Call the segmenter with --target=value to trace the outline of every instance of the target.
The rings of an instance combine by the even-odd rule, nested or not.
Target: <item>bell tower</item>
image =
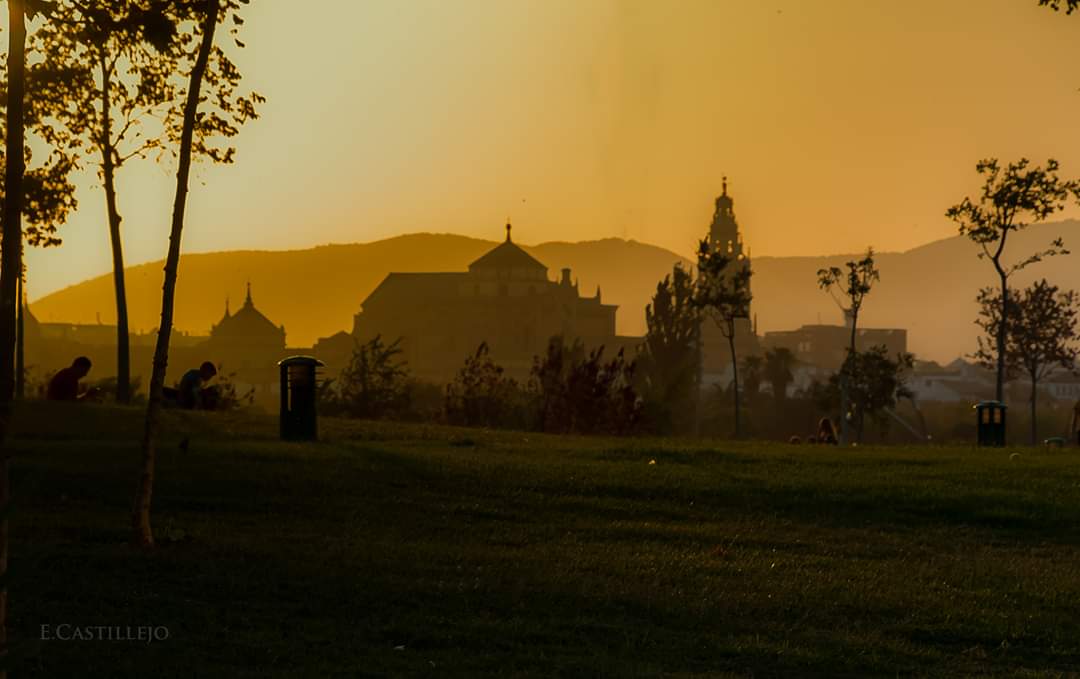
[[[725,175],[722,186],[722,195],[715,199],[715,210],[710,230],[710,242],[713,247],[733,257],[738,258],[743,254],[743,245],[733,207],[733,199],[728,195],[727,186],[727,178]]]

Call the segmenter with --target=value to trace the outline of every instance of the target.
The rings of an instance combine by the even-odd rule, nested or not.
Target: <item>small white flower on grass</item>
[[[656,465],[657,463],[655,459],[649,459],[651,460],[647,463],[650,465]]]

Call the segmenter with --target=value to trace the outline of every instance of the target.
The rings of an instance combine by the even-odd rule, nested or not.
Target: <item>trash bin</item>
[[[994,446],[1001,447],[1005,445],[1006,427],[1006,404],[996,401],[983,401],[974,406],[977,417],[977,445],[982,446]]]
[[[280,435],[282,440],[301,441],[313,441],[318,439],[317,426],[317,368],[324,367],[324,363],[313,357],[307,356],[292,356],[279,362],[280,370],[280,394],[281,398],[280,417]]]

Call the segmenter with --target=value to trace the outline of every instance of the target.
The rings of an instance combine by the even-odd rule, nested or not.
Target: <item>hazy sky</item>
[[[826,254],[866,248],[904,249],[955,233],[943,210],[977,187],[973,164],[982,156],[1058,158],[1067,174],[1080,177],[1080,17],[1052,13],[1030,0],[309,0],[302,6],[282,0],[257,0],[248,12],[239,60],[247,84],[269,97],[261,118],[241,133],[237,165],[199,168],[190,195],[184,251],[299,248],[329,242],[367,241],[415,231],[453,232],[496,240],[508,215],[521,242],[626,237],[657,244],[686,255],[705,230],[725,173],[747,241],[755,255]],[[63,248],[29,255],[32,298],[110,269],[104,199],[92,174],[81,183],[79,213],[63,228]],[[175,169],[145,161],[126,165],[119,182],[127,259],[133,264],[164,257]]]

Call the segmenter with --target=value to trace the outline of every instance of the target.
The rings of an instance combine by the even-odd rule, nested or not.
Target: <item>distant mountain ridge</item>
[[[368,243],[327,245],[292,251],[232,251],[183,255],[176,304],[176,327],[192,333],[204,333],[223,316],[227,297],[235,310],[243,301],[246,283],[250,281],[255,305],[276,323],[286,326],[288,346],[309,346],[318,338],[349,330],[362,301],[389,272],[464,271],[468,265],[498,243],[450,234],[415,233]],[[878,253],[881,280],[868,299],[859,322],[866,327],[903,327],[909,330],[909,348],[921,356],[945,362],[974,350],[976,304],[974,300],[978,287],[996,283],[990,263],[976,258],[977,247],[958,236],[926,244],[902,253]],[[592,295],[599,285],[605,302],[619,305],[618,333],[635,336],[644,333],[644,310],[658,282],[677,263],[689,264],[688,260],[669,250],[631,240],[610,238],[576,243],[554,242],[522,247],[547,266],[553,279],[563,267],[571,268],[583,295]],[[811,322],[839,323],[841,316],[833,300],[815,286],[817,269],[841,264],[853,255],[754,258],[754,310],[761,332],[794,328]],[[36,299],[31,306],[39,320],[86,323],[115,321],[110,273]],[[127,268],[131,328],[147,331],[158,323],[162,269],[161,261]],[[1018,258],[1045,247],[1056,236],[1080,250],[1080,221],[1036,225],[1010,238],[1008,251]],[[1080,289],[1079,255],[1069,254],[1034,265],[1015,281],[1021,285],[1043,276],[1061,287]]]

